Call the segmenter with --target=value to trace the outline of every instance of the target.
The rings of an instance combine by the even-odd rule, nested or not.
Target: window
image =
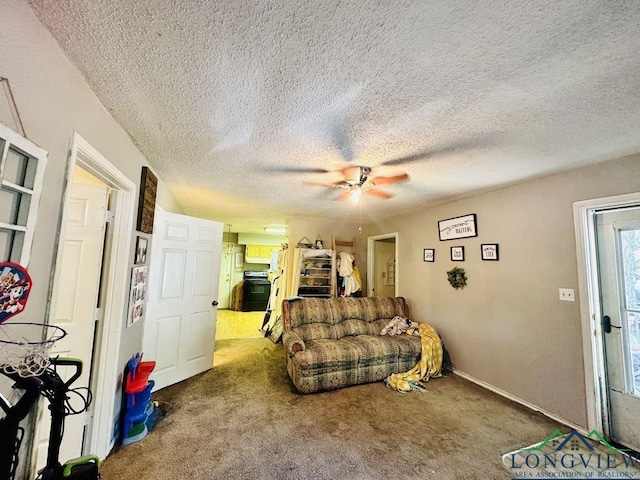
[[[9,128],[0,123],[0,261],[10,261],[18,263],[26,267],[29,261],[39,202],[47,156],[47,152]]]

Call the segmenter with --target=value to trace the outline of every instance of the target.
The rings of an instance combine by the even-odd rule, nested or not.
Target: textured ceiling
[[[303,183],[341,180],[337,173],[303,173],[305,169],[337,170],[349,164],[374,167],[374,175],[408,172],[411,181],[384,188],[396,196],[390,200],[366,197],[362,205],[362,217],[381,218],[461,196],[640,151],[640,2],[636,1],[428,1],[400,0],[315,1],[283,0],[209,1],[182,0],[32,0],[30,5],[120,124],[124,127],[188,213],[231,223],[234,231],[250,231],[270,223],[281,224],[298,215],[357,218],[357,206],[332,200],[339,192]]]

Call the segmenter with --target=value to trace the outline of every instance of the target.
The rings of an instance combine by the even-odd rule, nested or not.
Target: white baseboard
[[[453,373],[458,376],[467,380],[510,400],[520,404],[532,410],[540,413],[553,420],[563,424],[584,435],[588,435],[588,430],[554,414],[551,413],[537,406],[515,396],[507,392],[456,369],[454,369]]]

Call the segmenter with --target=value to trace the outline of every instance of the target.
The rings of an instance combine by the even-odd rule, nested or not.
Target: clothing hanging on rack
[[[361,290],[361,283],[359,279],[359,272],[356,277],[355,271],[358,269],[353,265],[355,260],[354,256],[347,252],[344,251],[339,253],[340,263],[338,270],[338,275],[339,295],[344,297],[353,296],[357,292]]]

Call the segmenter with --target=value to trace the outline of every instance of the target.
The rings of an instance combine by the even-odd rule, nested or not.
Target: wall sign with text
[[[476,214],[471,214],[467,215],[444,220],[438,221],[439,237],[440,241],[452,240],[461,238],[474,237],[478,236],[476,220]]]
[[[434,262],[435,260],[435,249],[424,249],[423,252],[423,258],[425,262]]]
[[[482,244],[481,247],[482,256],[482,260],[491,261],[499,261],[499,244]]]

